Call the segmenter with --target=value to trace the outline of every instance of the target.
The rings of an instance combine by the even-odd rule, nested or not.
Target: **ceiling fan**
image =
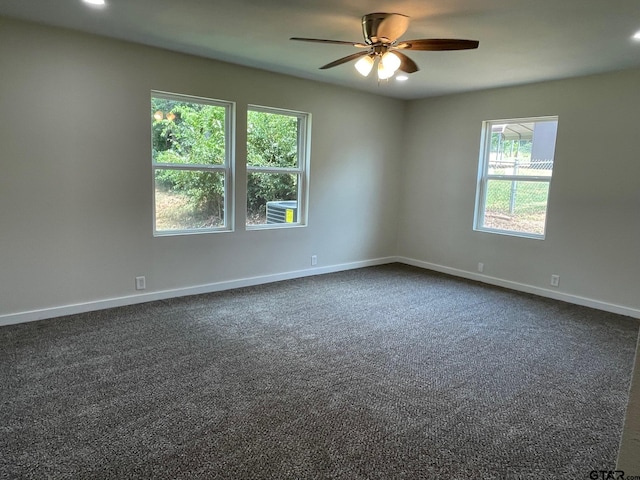
[[[319,69],[329,69],[353,60],[359,59],[355,66],[359,73],[366,77],[370,74],[377,60],[378,63],[378,79],[384,80],[392,77],[398,69],[409,74],[419,71],[417,64],[401,51],[406,50],[437,51],[474,49],[478,48],[479,42],[475,40],[451,39],[419,39],[402,41],[398,39],[407,31],[409,24],[409,16],[395,13],[371,13],[362,16],[362,27],[364,38],[364,43],[335,40],[293,37],[290,40],[331,44],[350,45],[364,50],[347,56],[324,65]]]

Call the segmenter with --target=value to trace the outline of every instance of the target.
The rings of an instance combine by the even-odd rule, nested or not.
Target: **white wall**
[[[318,254],[318,268],[368,261],[396,254],[396,202],[399,174],[396,155],[402,144],[403,102],[318,83],[83,34],[0,18],[0,146],[0,320],[29,312],[25,320],[62,312],[51,308],[75,305],[136,296],[134,276],[146,275],[147,294],[261,276],[272,276],[310,269],[310,255]],[[152,237],[152,180],[150,164],[150,93],[152,89],[237,101],[237,178],[244,178],[246,105],[254,104],[305,111],[312,113],[311,170],[309,227],[259,231],[244,231],[245,184],[236,191],[236,232],[156,238]],[[371,119],[385,119],[385,138],[371,135]]]
[[[640,69],[623,72],[415,101],[409,104],[405,119],[406,143],[398,254],[419,264],[436,266],[475,278],[478,261],[485,264],[485,280],[552,295],[557,293],[571,300],[591,299],[599,306],[635,315],[640,313],[640,150],[638,107],[640,103]],[[542,241],[472,231],[481,127],[482,120],[537,116],[558,114],[559,122],[554,171],[550,191],[546,239]],[[552,289],[549,284],[551,274],[560,274],[560,289]]]

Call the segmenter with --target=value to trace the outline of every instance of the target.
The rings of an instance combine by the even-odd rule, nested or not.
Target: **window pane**
[[[520,232],[540,235],[544,234],[546,212],[549,186],[548,182],[515,181],[499,180],[487,180],[487,187],[483,227],[488,228]]]
[[[298,193],[299,175],[295,174],[265,173],[248,173],[247,210],[247,225],[258,225],[270,223],[299,223],[298,210]]]
[[[152,129],[152,154],[154,163],[197,164],[225,164],[225,120],[226,108],[222,106],[153,97],[151,103]]]
[[[488,163],[488,175],[551,176],[552,172],[557,128],[557,121],[539,121],[491,124],[491,142]]]
[[[224,173],[220,172],[182,170],[176,169],[156,169],[155,174],[155,225],[156,231],[165,231],[207,229],[225,226],[224,215],[224,194],[225,184]]]
[[[249,110],[248,114],[247,137],[247,164],[251,166],[259,166],[293,168],[298,167],[298,136],[299,120],[296,116]]]

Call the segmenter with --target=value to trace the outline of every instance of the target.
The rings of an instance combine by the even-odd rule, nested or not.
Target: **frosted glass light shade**
[[[372,69],[374,64],[374,60],[369,54],[356,62],[355,67],[358,72],[363,76],[368,76]]]
[[[380,80],[384,80],[388,79],[392,77],[394,73],[394,71],[386,68],[382,62],[381,61],[378,65],[378,77]]]
[[[392,52],[387,52],[381,57],[381,62],[386,70],[390,70],[391,72],[395,72],[399,68],[401,64],[401,60],[397,55]]]

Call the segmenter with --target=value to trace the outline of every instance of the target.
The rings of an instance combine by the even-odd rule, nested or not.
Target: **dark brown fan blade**
[[[401,61],[401,65],[400,65],[399,69],[407,73],[413,73],[418,72],[419,68],[415,62],[410,58],[404,54],[398,51],[393,51],[393,53],[399,57]]]
[[[319,68],[322,69],[328,69],[356,59],[365,56],[369,54],[369,51],[362,51],[339,59],[332,62]]]
[[[307,38],[295,37],[291,37],[290,40],[310,42],[327,44],[331,44],[348,45],[361,48],[367,48],[370,46],[362,43],[335,40],[321,39]]]
[[[451,39],[417,39],[415,40],[409,40],[399,43],[395,48],[402,49],[413,50],[434,51],[457,50],[473,49],[478,48],[479,42],[475,40]]]

